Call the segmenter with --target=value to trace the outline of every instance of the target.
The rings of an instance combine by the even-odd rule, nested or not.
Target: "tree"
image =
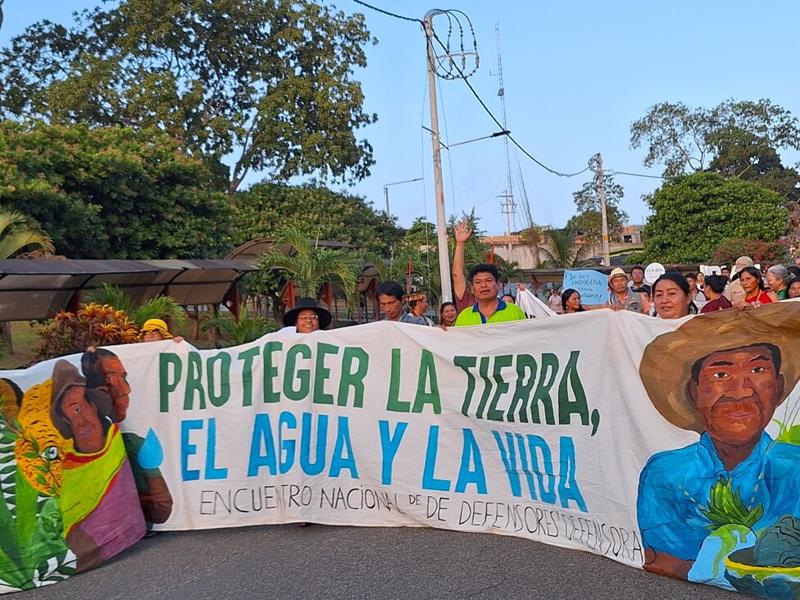
[[[175,140],[186,153],[203,159],[212,169],[229,172],[228,191],[236,191],[249,171],[267,171],[273,180],[312,174],[342,180],[360,179],[369,174],[373,148],[354,132],[377,118],[362,111],[363,93],[353,69],[366,67],[364,47],[371,39],[361,14],[350,15],[310,0],[124,0],[78,13],[71,28],[43,20],[16,37],[0,55],[0,112],[8,117],[43,120],[53,124],[122,125],[136,129],[156,127]],[[221,166],[224,158],[230,157],[230,167]]]
[[[561,229],[550,229],[546,231],[547,238],[546,245],[541,249],[546,258],[544,263],[547,267],[554,268],[569,268],[581,266],[585,263],[590,252],[590,246],[586,244],[580,245],[576,244],[576,236],[574,232],[566,228]]]
[[[224,193],[212,191],[221,187],[218,180],[200,160],[186,155],[165,133],[152,129],[138,131],[116,127],[90,129],[82,125],[72,127],[39,125],[27,126],[7,121],[0,123],[0,206],[23,213],[47,231],[59,253],[71,258],[100,258],[145,259],[216,257],[228,251],[231,207]]]
[[[779,194],[756,183],[734,179],[727,179],[715,173],[697,173],[678,177],[667,183],[646,199],[653,213],[645,225],[643,233],[645,259],[667,263],[695,263],[709,260],[722,241],[731,238],[745,238],[766,241],[776,241],[787,229],[788,212]]]
[[[51,239],[46,233],[36,226],[31,226],[27,217],[19,212],[0,210],[0,259],[7,259],[27,248],[33,247],[47,254],[53,254],[54,248]]]
[[[714,135],[717,139],[717,154],[709,165],[709,171],[716,172],[728,177],[735,177],[757,182],[766,187],[781,194],[788,202],[797,202],[800,198],[800,175],[796,169],[784,167],[777,151],[753,133],[737,128],[727,128]]]
[[[673,177],[688,172],[704,171],[715,158],[725,154],[724,149],[736,145],[746,149],[745,155],[766,147],[776,150],[784,148],[800,149],[800,127],[796,118],[787,110],[765,99],[755,102],[730,99],[711,109],[702,107],[690,108],[682,103],[660,103],[651,107],[645,116],[631,124],[631,144],[633,148],[646,147],[645,167],[660,163],[665,164],[664,177]]]
[[[595,244],[602,239],[602,222],[600,200],[596,178],[585,182],[579,190],[573,194],[577,214],[569,219],[565,227],[578,235],[582,235],[587,242]],[[614,181],[613,175],[606,175],[605,180],[607,221],[609,237],[614,237],[621,234],[623,227],[629,216],[620,208],[619,204],[624,195],[623,187]],[[596,166],[596,157],[592,157],[589,164],[594,170]]]
[[[786,258],[787,250],[786,246],[779,241],[768,242],[760,240],[734,238],[724,240],[714,251],[712,263],[716,265],[733,265],[738,257],[745,256],[752,258],[755,263],[761,264],[765,263],[774,264],[782,261]]]
[[[371,251],[388,257],[392,245],[402,236],[402,232],[385,213],[375,211],[370,203],[360,197],[341,192],[335,192],[319,185],[310,184],[295,186],[262,182],[235,196],[236,204],[234,211],[234,240],[237,245],[256,238],[273,237],[289,225],[311,239],[343,242],[353,245],[360,251]]]
[[[300,296],[317,298],[322,284],[331,281],[341,284],[348,300],[352,300],[356,293],[361,267],[361,260],[350,251],[321,248],[297,229],[287,228],[280,235],[275,246],[262,255],[258,262],[259,269],[263,271],[275,270],[284,271],[292,276]],[[288,245],[291,249],[288,254],[281,251],[279,245]]]

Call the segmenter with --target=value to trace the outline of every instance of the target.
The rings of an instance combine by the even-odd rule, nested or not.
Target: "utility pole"
[[[427,45],[427,66],[430,110],[431,116],[431,133],[433,160],[433,170],[435,190],[435,199],[437,219],[437,235],[441,289],[441,302],[452,301],[452,291],[448,242],[441,159],[441,144],[439,132],[435,65],[437,60],[433,44],[433,27],[432,20],[435,15],[444,13],[443,11],[433,10],[425,14],[424,23]]]
[[[596,187],[600,201],[601,223],[602,244],[603,252],[603,261],[605,266],[610,266],[610,257],[608,227],[606,199],[606,192],[602,156],[599,152],[596,156],[596,166],[595,175]]]
[[[383,186],[385,201],[386,211],[387,217],[391,218],[389,199],[389,187],[392,186],[420,181],[424,178],[420,177],[415,178],[399,181],[388,183]]]
[[[507,255],[509,261],[513,261],[511,239],[511,235],[516,226],[515,220],[516,206],[513,193],[508,137],[507,134],[504,138],[506,164],[507,186],[505,193],[500,196],[503,200],[501,205],[503,213],[506,219],[506,229]],[[501,98],[502,118],[502,124],[504,132],[508,130],[502,63],[499,23],[496,23],[497,63],[497,73],[499,88],[497,94]]]

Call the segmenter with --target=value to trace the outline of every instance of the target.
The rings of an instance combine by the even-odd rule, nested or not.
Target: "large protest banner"
[[[306,521],[338,525],[422,526],[511,535],[602,555],[630,566],[771,597],[795,597],[800,576],[800,427],[794,424],[798,408],[800,302],[791,301],[747,311],[728,311],[673,321],[604,310],[548,319],[448,330],[384,322],[316,334],[274,334],[247,345],[203,352],[173,341],[113,347],[0,374],[3,426],[0,442],[0,590],[9,591],[48,583],[101,564],[144,536],[146,520],[156,530],[181,530]]]

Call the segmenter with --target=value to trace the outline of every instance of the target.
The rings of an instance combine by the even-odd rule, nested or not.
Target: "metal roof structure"
[[[33,320],[50,318],[60,311],[74,305],[80,298],[82,293],[95,289],[106,283],[120,286],[137,304],[161,295],[171,295],[182,305],[218,304],[222,302],[242,275],[256,269],[249,259],[195,260],[77,260],[54,258],[0,259],[0,321]]]

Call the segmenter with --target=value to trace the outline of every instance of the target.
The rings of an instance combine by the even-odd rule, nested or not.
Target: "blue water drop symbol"
[[[154,469],[159,467],[163,461],[163,449],[157,435],[153,429],[149,428],[148,432],[137,456],[138,461],[141,467],[145,469]]]

